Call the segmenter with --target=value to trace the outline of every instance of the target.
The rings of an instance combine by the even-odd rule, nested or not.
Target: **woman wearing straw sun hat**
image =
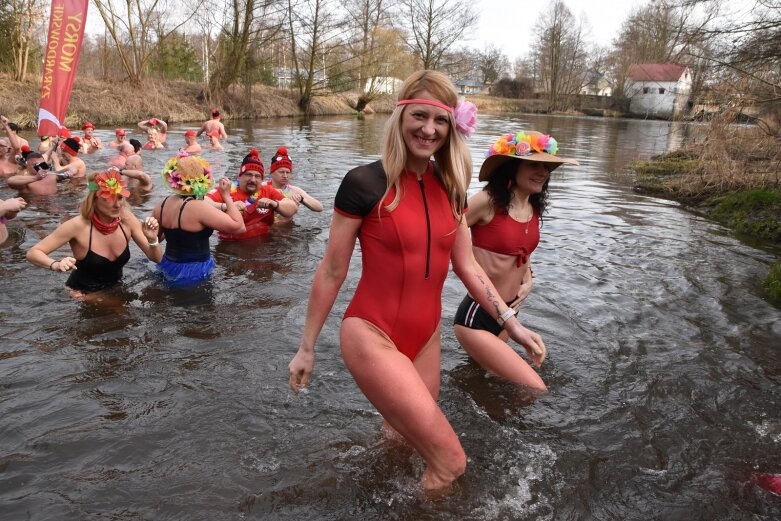
[[[530,258],[539,241],[542,218],[546,208],[550,173],[563,164],[578,164],[576,160],[557,157],[558,143],[550,136],[532,131],[501,135],[489,148],[487,156],[480,170],[479,181],[488,181],[483,190],[469,198],[466,219],[471,230],[474,256],[510,308],[498,320],[494,319],[467,294],[458,309],[455,319],[455,335],[468,354],[486,370],[509,381],[541,391],[547,390],[545,384],[532,367],[507,344],[508,336],[502,327],[503,322],[515,314],[530,291],[532,274]],[[539,368],[543,358],[530,354],[533,365]]]

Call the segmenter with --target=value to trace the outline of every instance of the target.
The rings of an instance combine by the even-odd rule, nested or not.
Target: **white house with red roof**
[[[687,111],[692,84],[691,72],[687,66],[676,64],[632,64],[626,73],[625,94],[630,100],[630,114],[648,117],[668,118],[680,115]]]

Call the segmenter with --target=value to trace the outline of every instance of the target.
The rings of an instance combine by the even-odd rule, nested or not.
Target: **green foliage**
[[[184,36],[174,34],[159,44],[155,53],[151,59],[149,65],[150,70],[166,79],[177,80],[199,81],[203,79],[203,73],[198,53],[187,41]]]
[[[765,288],[771,298],[777,301],[781,301],[781,261],[773,266],[772,267],[765,280]]]
[[[775,189],[753,189],[745,191],[735,192],[709,201],[708,205],[714,207],[710,215],[717,221],[736,230],[741,233],[762,239],[781,243],[781,190]]]

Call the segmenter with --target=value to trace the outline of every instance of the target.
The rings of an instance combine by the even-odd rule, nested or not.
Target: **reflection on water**
[[[551,183],[551,206],[535,256],[535,289],[522,310],[522,321],[543,335],[550,352],[541,373],[551,392],[539,398],[488,376],[468,360],[454,339],[450,323],[465,290],[451,275],[444,289],[442,406],[469,455],[469,469],[451,498],[433,503],[422,498],[416,487],[423,463],[410,449],[382,439],[378,414],[365,400],[343,366],[338,349],[338,323],[357,282],[361,255],[353,255],[351,270],[318,342],[315,379],[309,389],[294,397],[287,388],[287,364],[298,343],[313,273],[326,248],[333,196],[346,170],[378,157],[385,116],[263,121],[234,125],[224,153],[205,152],[217,175],[233,176],[249,148],[258,148],[265,164],[278,146],[288,146],[295,164],[293,181],[326,204],[323,214],[302,210],[292,225],[275,228],[270,236],[240,243],[212,241],[217,265],[213,281],[190,291],[168,291],[135,246],[122,284],[97,305],[72,299],[64,286],[65,276],[33,268],[24,261],[24,251],[75,212],[84,187],[68,186],[55,198],[30,198],[26,211],[10,223],[11,239],[0,247],[0,270],[5,304],[0,320],[0,509],[1,519],[517,519],[777,519],[781,513],[781,500],[748,479],[753,472],[781,472],[778,339],[781,335],[780,311],[763,301],[760,282],[774,256],[737,242],[728,231],[668,202],[635,194],[612,177],[629,161],[676,149],[698,129],[679,123],[568,117],[484,115],[470,146],[475,161],[473,191],[485,148],[501,133],[529,127],[556,136],[563,156],[577,158],[582,166],[557,169]],[[147,215],[164,194],[159,185],[151,195],[130,202],[138,216]],[[145,151],[144,168],[154,174],[173,151]],[[171,150],[183,143],[182,135],[171,129]],[[109,155],[87,157],[97,167]],[[0,188],[0,199],[14,194]]]

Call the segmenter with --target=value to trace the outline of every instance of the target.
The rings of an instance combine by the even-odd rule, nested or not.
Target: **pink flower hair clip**
[[[465,137],[471,137],[475,131],[477,123],[477,108],[473,103],[463,100],[459,100],[453,112],[457,130]]]

